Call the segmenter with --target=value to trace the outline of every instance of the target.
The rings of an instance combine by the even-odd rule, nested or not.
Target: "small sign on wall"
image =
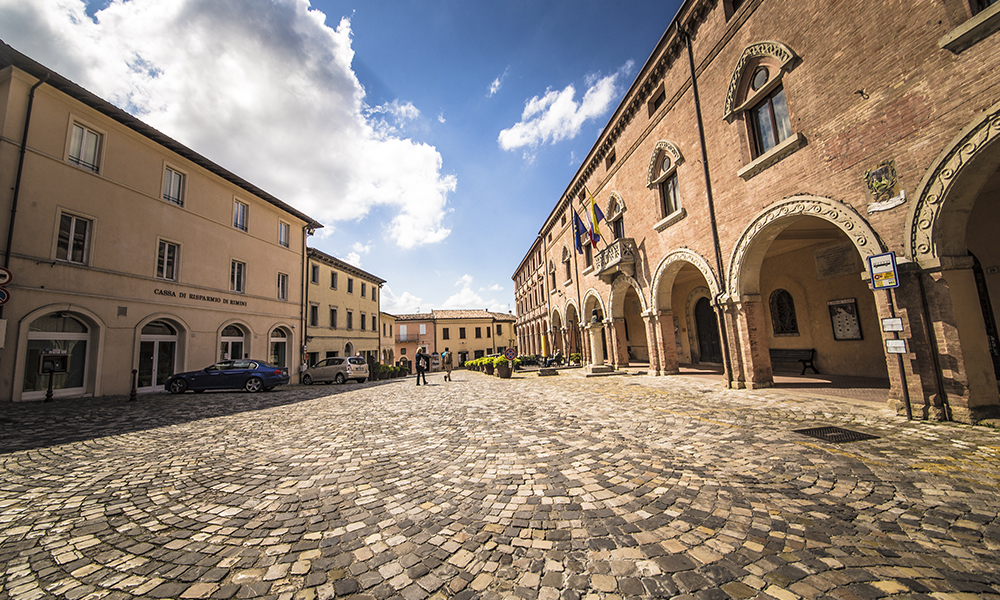
[[[828,305],[835,340],[858,340],[862,339],[862,334],[857,310],[856,299],[851,298],[838,300],[829,301]]]
[[[899,339],[892,339],[890,340],[885,340],[886,352],[892,354],[906,354],[906,341]]]

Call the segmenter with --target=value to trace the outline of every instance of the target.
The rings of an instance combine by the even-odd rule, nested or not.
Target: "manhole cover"
[[[859,441],[874,439],[878,439],[878,436],[868,434],[831,426],[826,427],[821,427],[796,430],[793,432],[834,443],[841,443]]]

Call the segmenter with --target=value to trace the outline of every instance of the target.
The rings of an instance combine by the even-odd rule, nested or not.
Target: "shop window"
[[[183,207],[184,191],[185,175],[167,166],[165,170],[163,195],[163,199]]]
[[[770,295],[769,304],[773,331],[775,335],[799,335],[797,323],[794,301],[791,295],[787,290],[781,289],[777,289]]]
[[[88,343],[90,339],[90,331],[83,322],[65,313],[55,312],[38,318],[29,325],[27,343],[23,389],[25,399],[44,398],[49,382],[49,375],[38,374],[41,355],[56,350],[69,356],[69,367],[66,373],[52,375],[52,387],[56,395],[84,393]]]
[[[72,127],[71,137],[68,158],[71,163],[88,170],[98,173],[103,139],[102,134],[75,122]]]
[[[79,264],[88,264],[89,247],[93,221],[66,213],[60,215],[60,221],[56,252],[56,259]]]
[[[277,328],[271,332],[270,341],[270,360],[271,364],[279,367],[283,367],[287,366],[287,340],[288,336],[282,328]]]

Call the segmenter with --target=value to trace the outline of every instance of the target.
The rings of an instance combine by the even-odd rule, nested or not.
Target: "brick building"
[[[908,402],[915,417],[969,421],[998,413],[996,322],[1000,305],[1000,250],[992,233],[1000,221],[1000,33],[1000,4],[970,0],[915,0],[904,5],[843,0],[822,4],[773,0],[685,1],[547,219],[514,276],[522,353],[583,352],[588,364],[648,364],[651,374],[670,375],[683,363],[720,365],[733,388],[771,386],[774,370],[800,369],[782,350],[815,350],[815,366],[824,374],[889,379],[889,399],[902,412]],[[599,247],[578,254],[574,237],[574,210],[587,223],[590,193],[605,215]],[[896,258],[899,288],[872,289],[867,259],[887,254]]]

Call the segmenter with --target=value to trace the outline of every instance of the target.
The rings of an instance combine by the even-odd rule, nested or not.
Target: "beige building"
[[[306,352],[310,366],[324,358],[340,356],[362,356],[380,360],[381,338],[379,329],[379,317],[380,287],[386,281],[352,265],[313,248],[308,248],[308,283],[306,294]]]
[[[0,44],[0,180],[5,182],[0,193],[0,230],[6,233],[4,266],[13,275],[5,287],[10,299],[3,307],[0,359],[0,400],[37,400],[45,396],[50,376],[39,374],[40,356],[51,353],[67,354],[69,371],[52,377],[53,395],[65,397],[129,393],[134,369],[139,392],[159,390],[170,373],[200,368],[230,356],[265,359],[297,371],[305,237],[321,224],[6,45]]]
[[[397,316],[396,354],[400,357],[406,357],[410,362],[418,347],[423,347],[434,357],[436,366],[438,356],[448,347],[455,356],[455,366],[459,366],[468,360],[502,352],[509,347],[515,347],[514,315],[497,313],[481,310],[433,310],[429,312]]]
[[[394,334],[396,327],[396,316],[385,312],[380,313],[381,356],[380,360],[382,364],[389,365],[394,365],[396,358],[394,343]]]

